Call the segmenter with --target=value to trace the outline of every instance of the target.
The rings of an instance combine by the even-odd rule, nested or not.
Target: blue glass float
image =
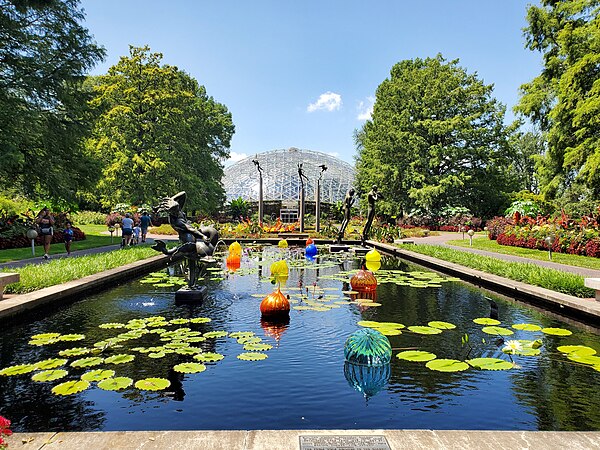
[[[387,337],[380,332],[376,330],[368,328],[364,328],[355,332],[347,339],[344,349],[345,360],[350,363],[355,364],[369,366],[382,366],[390,363],[392,352],[391,345]]]
[[[317,254],[318,250],[315,244],[314,243],[310,243],[312,244],[307,245],[305,251],[305,255],[308,257],[313,257]]]
[[[391,373],[390,364],[388,364],[377,366],[369,366],[354,364],[345,361],[344,368],[344,374],[348,384],[367,398],[369,398],[373,396],[383,389],[388,383]]]

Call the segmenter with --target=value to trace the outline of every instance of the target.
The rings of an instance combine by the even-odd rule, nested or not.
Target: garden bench
[[[585,286],[590,288],[595,289],[595,299],[600,302],[600,278],[585,278],[584,280],[584,284]]]
[[[4,287],[9,284],[14,283],[20,281],[20,274],[18,273],[0,273],[0,301],[3,297]]]

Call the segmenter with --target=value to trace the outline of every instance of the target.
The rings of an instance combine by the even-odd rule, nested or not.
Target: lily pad
[[[141,390],[145,390],[154,391],[163,390],[169,387],[171,383],[168,379],[160,378],[148,378],[139,380],[135,383],[135,387]]]
[[[59,342],[58,338],[46,338],[42,339],[33,339],[28,342],[29,345],[40,346],[48,345],[53,344],[57,342]]]
[[[499,325],[501,322],[495,319],[487,318],[475,318],[477,319],[473,319],[473,322],[480,325]]]
[[[252,344],[261,343],[262,339],[260,337],[256,336],[250,336],[246,337],[241,337],[236,340],[240,344]]]
[[[537,325],[533,324],[524,323],[520,323],[518,324],[514,324],[513,323],[512,328],[519,330],[530,331],[540,331],[541,327]]]
[[[580,356],[590,356],[596,354],[596,350],[590,347],[585,346],[581,345],[566,345],[557,347],[557,350],[562,353],[571,354],[576,354]]]
[[[36,370],[35,364],[19,364],[21,365],[16,365],[4,368],[5,369],[0,370],[0,376],[10,376],[19,375],[32,372],[32,371]]]
[[[89,382],[82,380],[75,380],[73,381],[69,381],[59,384],[52,388],[52,392],[56,395],[71,395],[86,390],[90,386]]]
[[[537,356],[541,354],[541,350],[538,348],[523,347],[523,348],[514,352],[514,354],[522,356]]]
[[[506,336],[512,335],[515,333],[511,330],[506,328],[495,326],[488,326],[481,328],[484,333],[495,335]]]
[[[374,328],[378,331],[387,336],[392,336],[401,335],[402,331],[396,328],[380,327],[376,328]]]
[[[256,361],[266,359],[268,358],[268,355],[264,353],[252,352],[247,352],[249,353],[244,353],[237,355],[237,358],[241,360],[250,361]]]
[[[117,377],[113,378],[108,378],[98,382],[98,387],[104,390],[115,391],[127,388],[133,384],[133,379],[126,377]]]
[[[41,340],[54,339],[59,337],[61,333],[44,333],[40,334],[37,334],[30,337],[31,340]]]
[[[244,350],[253,351],[264,351],[269,350],[273,348],[273,346],[269,344],[253,343],[246,343],[243,348]]]
[[[113,329],[124,328],[125,326],[125,324],[121,323],[114,323],[110,322],[112,323],[107,323],[101,324],[100,323],[99,328],[108,329]]]
[[[54,359],[49,359],[41,361],[34,363],[36,370],[45,370],[54,369],[64,365],[69,361],[66,359],[52,358]]]
[[[567,355],[567,358],[573,361],[584,364],[589,365],[600,365],[600,357],[592,355],[580,355],[576,353],[571,353]]]
[[[236,339],[252,337],[256,334],[255,333],[250,331],[246,332],[239,331],[237,332],[233,332],[229,334],[229,337]]]
[[[103,362],[103,358],[97,357],[87,357],[89,358],[84,358],[73,361],[70,365],[73,367],[90,367],[99,365]]]
[[[465,361],[472,366],[479,369],[486,370],[508,370],[514,367],[513,363],[497,358],[476,358]]]
[[[176,318],[178,319],[173,319],[169,321],[172,324],[185,324],[190,322],[190,320],[189,319],[181,318]]]
[[[82,380],[90,382],[96,381],[100,381],[105,379],[113,377],[115,375],[115,371],[111,370],[102,369],[98,369],[87,372],[80,377]]]
[[[467,370],[470,366],[468,364],[462,361],[451,359],[435,359],[426,363],[426,367],[432,370],[444,372],[455,372]]]
[[[79,356],[88,354],[92,352],[92,349],[81,347],[83,348],[74,348],[62,350],[57,353],[61,356],[65,356],[69,357],[74,356]]]
[[[542,333],[551,335],[560,336],[567,336],[572,335],[572,332],[569,330],[561,328],[557,328],[550,327],[546,328],[541,328]]]
[[[424,351],[412,350],[404,351],[397,354],[396,357],[402,360],[417,362],[423,362],[430,361],[438,357],[434,354],[429,352]]]
[[[435,328],[427,326],[409,326],[408,329],[409,330],[415,333],[427,335],[438,334],[442,333],[442,330]]]
[[[227,336],[229,334],[225,331],[212,331],[210,332],[204,333],[204,335],[203,336],[207,338],[219,338]]]
[[[106,363],[111,364],[121,364],[130,362],[134,360],[135,359],[135,355],[122,354],[118,354],[107,358],[103,361]]]
[[[148,353],[147,356],[154,359],[162,358],[166,356],[166,353],[163,351],[160,352]]]
[[[181,348],[175,349],[175,353],[179,354],[180,355],[194,355],[199,353],[202,352],[202,349],[195,347],[183,347],[185,348]]]
[[[201,323],[206,323],[211,322],[211,320],[210,318],[202,317],[197,317],[199,318],[194,318],[190,319],[190,323],[198,324]]]
[[[456,327],[457,326],[451,323],[440,321],[432,321],[427,324],[431,327],[440,329],[444,330],[445,329],[455,329]]]
[[[203,362],[215,362],[224,359],[224,355],[217,353],[207,352],[205,353],[198,354],[193,357],[194,361],[195,360]]]
[[[56,370],[46,370],[35,374],[30,378],[34,381],[39,382],[43,382],[54,381],[61,378],[65,377],[69,372],[65,370],[60,369]]]
[[[176,285],[174,283],[164,282],[161,282],[153,284],[153,286],[158,287],[164,288],[168,287],[172,287]]]
[[[206,366],[203,364],[189,362],[191,363],[183,363],[175,365],[173,368],[175,371],[183,373],[198,373],[202,372],[206,370]]]
[[[85,339],[85,335],[81,334],[67,334],[65,335],[61,335],[58,339],[61,341],[76,341]]]

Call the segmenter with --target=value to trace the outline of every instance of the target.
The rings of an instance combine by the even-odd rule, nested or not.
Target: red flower
[[[11,424],[10,420],[7,419],[1,416],[0,417],[0,429],[7,429],[9,428]]]

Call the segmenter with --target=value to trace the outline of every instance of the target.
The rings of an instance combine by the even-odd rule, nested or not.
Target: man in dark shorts
[[[152,222],[150,217],[147,212],[148,211],[143,211],[142,215],[140,218],[141,237],[142,236],[141,242],[144,243],[146,240],[146,235],[149,227],[152,226]]]
[[[125,218],[122,219],[122,230],[123,242],[123,246],[129,246],[131,242],[133,231],[134,222],[131,218],[131,215],[128,213],[126,213]]]

